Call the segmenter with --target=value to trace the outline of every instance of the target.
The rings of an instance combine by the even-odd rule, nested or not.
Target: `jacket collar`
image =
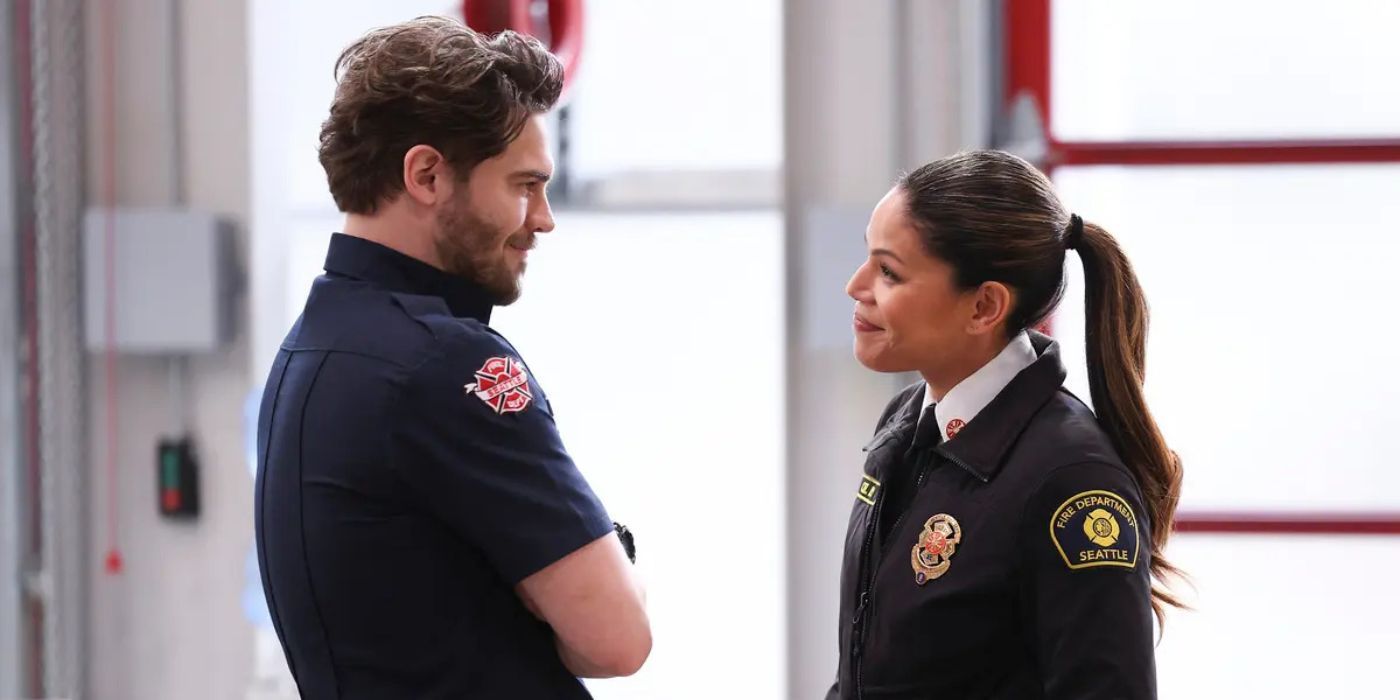
[[[1037,357],[1033,363],[1018,374],[972,419],[958,432],[956,438],[942,443],[936,448],[938,453],[963,467],[984,482],[992,480],[1004,464],[1007,453],[1038,411],[1059,391],[1067,375],[1060,358],[1058,343],[1046,336],[1031,330],[1028,337]]]
[[[1027,332],[1017,334],[997,356],[952,388],[936,404],[934,410],[938,433],[946,440],[952,440],[961,429],[988,405],[1023,370],[1035,363],[1038,356]],[[927,419],[928,407],[935,403],[932,396],[925,388],[920,421]]]

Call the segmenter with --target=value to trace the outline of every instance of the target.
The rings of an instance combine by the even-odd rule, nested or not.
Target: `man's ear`
[[[440,151],[430,146],[420,144],[412,147],[405,154],[403,161],[403,180],[405,194],[414,201],[425,206],[432,206],[444,200],[451,195],[450,168]]]

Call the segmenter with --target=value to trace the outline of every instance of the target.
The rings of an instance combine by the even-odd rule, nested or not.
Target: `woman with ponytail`
[[[1182,466],[1164,440],[1143,398],[1148,307],[1128,259],[1108,232],[1065,209],[1047,178],[1022,159],[999,151],[976,151],[937,160],[903,177],[875,208],[866,233],[868,256],[847,285],[854,307],[855,357],[877,372],[917,372],[922,378],[889,402],[870,441],[854,498],[841,576],[840,667],[828,699],[955,698],[1137,699],[1155,697],[1154,626],[1177,601],[1164,584],[1177,571],[1163,556],[1180,492]],[[1087,347],[1091,409],[1061,386],[1066,376],[1057,343],[1034,329],[1054,311],[1062,296],[1068,251],[1075,251],[1085,270]]]

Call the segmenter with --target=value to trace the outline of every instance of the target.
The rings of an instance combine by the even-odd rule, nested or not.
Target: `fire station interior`
[[[1160,698],[1400,698],[1393,664],[1400,647],[1400,471],[1393,440],[1400,413],[1394,273],[1400,257],[1400,4],[1354,0],[1296,4],[1217,0],[1141,3],[1110,0],[500,0],[482,3],[557,49],[570,73],[562,105],[547,117],[558,174],[549,189],[558,225],[533,252],[522,299],[492,317],[547,389],[565,445],[611,514],[635,532],[655,646],[639,674],[586,684],[597,699],[820,699],[836,674],[838,581],[844,535],[869,435],[887,400],[915,377],[872,373],[853,358],[847,279],[867,255],[863,234],[872,209],[901,173],[962,149],[1004,148],[1047,172],[1069,208],[1114,233],[1133,262],[1151,306],[1146,396],[1186,475],[1168,556],[1190,576],[1173,587],[1190,608],[1168,611],[1156,651]],[[464,16],[464,3],[414,0],[10,0],[0,5],[0,487],[0,698],[277,700],[298,697],[260,589],[252,526],[256,417],[264,378],[342,222],[315,154],[340,50],[367,30],[424,15]],[[1071,390],[1086,398],[1082,268],[1070,256],[1068,293],[1047,328],[1061,344]]]

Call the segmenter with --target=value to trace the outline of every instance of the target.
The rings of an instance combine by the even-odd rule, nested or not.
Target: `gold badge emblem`
[[[1099,508],[1089,513],[1084,522],[1083,528],[1086,535],[1091,542],[1102,547],[1108,547],[1117,542],[1121,533],[1120,527],[1116,519],[1106,510]]]
[[[920,586],[945,574],[950,566],[950,561],[962,539],[962,530],[956,519],[948,514],[938,514],[927,520],[920,535],[918,542],[911,550],[911,561],[915,574],[915,582]]]

